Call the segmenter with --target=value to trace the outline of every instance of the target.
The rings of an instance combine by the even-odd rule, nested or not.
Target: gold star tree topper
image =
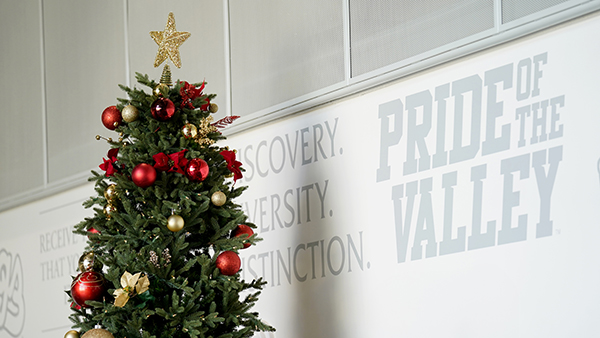
[[[158,44],[159,48],[154,63],[154,67],[157,67],[168,58],[170,59],[177,68],[181,68],[181,62],[179,48],[191,35],[189,32],[178,32],[176,29],[175,21],[173,13],[169,13],[167,22],[164,31],[151,31],[150,34],[153,40]]]

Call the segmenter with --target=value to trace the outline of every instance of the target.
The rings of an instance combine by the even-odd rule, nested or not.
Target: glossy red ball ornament
[[[221,274],[229,276],[235,275],[239,270],[241,265],[241,261],[239,257],[235,252],[231,251],[224,251],[217,257],[216,262],[216,267],[220,270]]]
[[[141,163],[134,167],[132,171],[132,180],[138,187],[145,188],[151,186],[155,182],[157,175],[155,168],[151,165],[145,163]]]
[[[254,233],[252,229],[248,226],[244,224],[239,224],[236,229],[234,229],[231,233],[231,238],[236,237],[237,237],[244,235],[248,235],[248,237],[252,236]],[[243,243],[243,248],[247,248],[251,246],[252,245],[248,242]]]
[[[91,300],[94,301],[102,301],[107,289],[107,284],[105,279],[101,273],[94,271],[88,271],[80,274],[74,279],[71,285],[71,295],[75,303],[83,308],[91,307],[84,302]]]
[[[87,233],[94,234],[101,234],[99,233],[101,232],[96,229],[92,227],[93,228],[91,228],[87,230],[89,232]]]
[[[175,112],[175,108],[174,103],[169,99],[160,97],[154,101],[151,106],[151,112],[153,117],[157,120],[163,122],[168,120],[172,118]]]
[[[101,234],[99,233],[101,232],[96,229],[92,227],[93,228],[91,228],[87,230],[88,234],[87,236],[89,240],[90,239],[91,239],[90,235],[95,234]]]
[[[204,160],[196,158],[189,160],[187,164],[185,169],[186,175],[190,180],[198,182],[204,180],[208,176],[209,170],[209,166]]]
[[[110,106],[105,109],[102,114],[102,122],[105,127],[111,130],[115,130],[122,122],[122,118],[121,113],[117,108],[116,106]]]

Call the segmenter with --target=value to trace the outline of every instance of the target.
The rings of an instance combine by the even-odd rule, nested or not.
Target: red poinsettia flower
[[[194,99],[200,97],[205,86],[204,81],[201,86],[197,88],[193,85],[189,84],[188,82],[184,82],[184,86],[180,88],[180,94],[182,98],[181,107],[187,107],[193,109],[194,107],[192,103]]]
[[[169,155],[169,158],[173,161],[173,165],[172,166],[169,170],[169,172],[176,172],[182,174],[184,174],[184,169],[186,166],[188,161],[184,156],[185,151],[186,153],[186,149],[184,149],[180,151]]]
[[[160,171],[166,171],[170,169],[169,160],[170,160],[168,156],[166,154],[162,153],[158,153],[153,156],[153,158],[155,161],[154,168]]]
[[[236,155],[234,151],[225,150],[220,152],[220,153],[223,157],[227,163],[227,166],[230,171],[234,174],[234,182],[243,177],[240,168],[242,164],[242,163],[236,160]]]
[[[99,168],[105,171],[106,171],[106,177],[112,176],[113,175],[118,171],[118,167],[116,164],[117,160],[117,156],[119,148],[113,148],[108,151],[108,152],[107,156],[108,160],[103,158],[103,163],[99,165]]]
[[[153,156],[155,162],[154,168],[161,171],[176,172],[181,174],[185,174],[184,169],[188,161],[184,156],[184,153],[188,150],[184,149],[180,151],[169,155],[163,153],[159,153]]]

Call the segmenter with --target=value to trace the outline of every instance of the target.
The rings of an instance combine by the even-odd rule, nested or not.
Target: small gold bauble
[[[216,191],[216,192],[212,194],[211,199],[212,203],[216,206],[221,206],[225,204],[227,199],[225,194],[224,193],[220,191]]]
[[[69,330],[64,336],[64,338],[80,338],[79,332],[75,330]]]
[[[190,123],[186,123],[183,127],[182,130],[182,134],[187,138],[195,138],[197,135],[197,127],[194,125]]]
[[[128,123],[133,122],[137,120],[139,116],[139,112],[138,110],[135,106],[131,105],[126,105],[121,112],[122,117],[124,121]]]
[[[95,256],[93,252],[87,252],[82,255],[79,260],[78,265],[79,269],[81,272],[85,272],[91,270],[93,270],[95,261]]]
[[[108,203],[104,208],[104,214],[106,215],[107,219],[111,219],[111,214],[112,214],[117,211],[116,207],[110,203]]]
[[[218,105],[214,103],[210,103],[209,108],[210,112],[212,113],[216,113],[218,110]]]
[[[177,232],[183,229],[184,225],[184,220],[181,216],[177,215],[172,215],[168,218],[167,223],[167,227],[170,231],[175,232]]]
[[[108,331],[104,329],[91,329],[81,336],[81,338],[114,338],[114,336]]]
[[[117,197],[116,184],[112,184],[108,185],[104,192],[104,197],[109,201],[115,201]]]
[[[163,96],[162,91],[167,91],[169,90],[169,86],[163,83],[160,83],[154,88],[153,93],[156,96]]]

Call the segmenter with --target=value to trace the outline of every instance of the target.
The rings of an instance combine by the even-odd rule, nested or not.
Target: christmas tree
[[[256,227],[233,201],[246,189],[235,185],[243,171],[233,151],[217,143],[226,138],[218,131],[237,118],[228,117],[213,123],[211,115],[219,109],[211,100],[216,96],[203,93],[206,83],[171,82],[171,69],[166,63],[159,83],[138,73],[136,77],[142,89],[120,86],[129,96],[102,112],[102,123],[119,134],[118,140],[96,136],[107,141],[111,148],[100,166],[103,172],[92,171],[96,194],[83,204],[95,213],[75,226],[74,232],[88,237],[87,246],[79,262],[80,274],[75,277],[68,293],[71,298],[73,328],[64,337],[100,338],[111,337],[175,338],[184,337],[250,337],[257,331],[271,331],[275,330],[259,320],[257,312],[250,312],[265,282],[260,279],[249,282],[241,280],[239,251],[259,241],[251,229]],[[191,34],[176,31],[174,17],[170,12],[165,31],[149,32],[159,47],[154,67],[170,59],[177,68],[181,67],[179,47]]]

